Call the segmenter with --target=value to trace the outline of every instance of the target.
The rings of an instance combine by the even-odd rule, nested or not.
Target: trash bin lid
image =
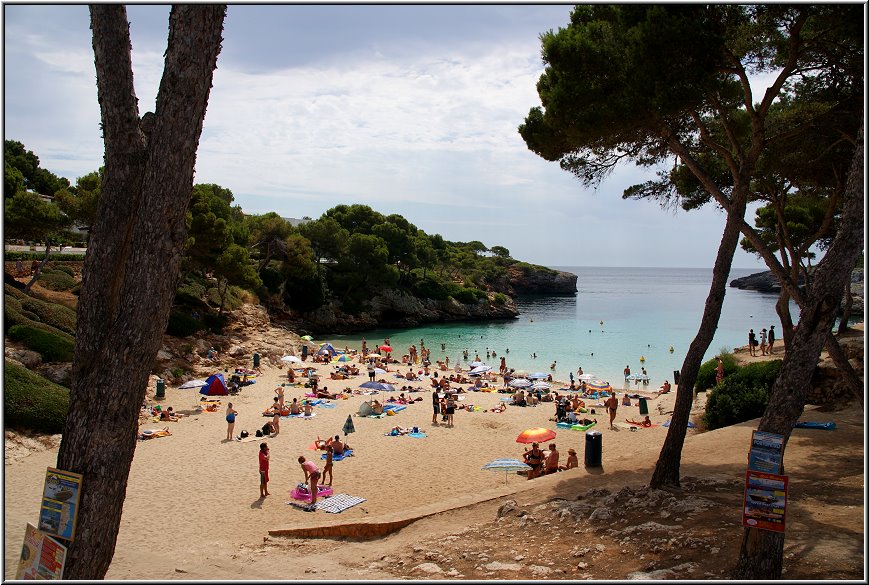
[[[592,430],[590,430],[586,432],[586,436],[599,436],[601,435],[600,431]]]

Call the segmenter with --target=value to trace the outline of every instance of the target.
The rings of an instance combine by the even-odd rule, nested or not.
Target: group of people
[[[559,465],[560,454],[557,449],[555,443],[551,443],[547,453],[540,449],[538,442],[533,442],[531,449],[527,449],[523,454],[523,460],[530,468],[528,472],[528,480],[533,479],[540,476],[578,467],[578,459],[575,451],[572,447],[568,451],[568,456],[565,465]]]
[[[441,422],[445,422],[447,427],[454,427],[454,416],[456,408],[456,402],[455,395],[450,392],[445,393],[441,396],[436,388],[432,390],[432,399],[433,409],[432,424],[438,426],[438,415],[441,414]]]
[[[757,356],[758,348],[762,355],[772,355],[774,346],[776,339],[774,325],[771,325],[768,331],[764,327],[760,332],[760,338],[759,341],[752,327],[749,331],[748,340],[749,352],[751,356]]]

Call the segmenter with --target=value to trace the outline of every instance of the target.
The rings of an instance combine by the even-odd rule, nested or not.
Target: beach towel
[[[402,404],[387,404],[382,408],[384,408],[384,412],[388,411],[392,410],[390,411],[398,412],[407,408],[407,406]]]
[[[298,414],[294,415],[292,414],[280,417],[283,418],[291,418],[310,419],[315,417],[316,415],[317,414],[312,412],[310,415]]]
[[[632,422],[626,421],[626,424],[633,426],[631,427],[642,428],[648,428],[660,426],[656,423],[653,423],[649,426],[643,425],[642,423]]]
[[[388,411],[384,411],[383,413],[379,414],[371,414],[366,417],[368,418],[376,418],[378,419],[386,417]]]
[[[836,423],[831,421],[827,422],[822,422],[800,421],[795,424],[793,428],[806,428],[810,429],[831,430],[836,430]]]
[[[668,428],[670,424],[671,420],[669,420],[664,423],[661,426]],[[689,421],[688,424],[688,428],[695,428],[696,426],[695,424]]]
[[[340,461],[345,458],[353,455],[353,451],[354,450],[350,449],[345,451],[341,454],[333,454],[333,461]],[[321,456],[321,460],[326,460],[328,455],[324,452]]]
[[[321,401],[321,402],[315,405],[316,406],[322,408],[337,408],[336,404],[323,401]]]
[[[427,437],[426,433],[422,432],[417,432],[415,433],[413,432],[406,435],[413,438],[425,438]]]
[[[324,511],[330,513],[339,513],[349,508],[366,501],[366,499],[358,496],[353,496],[346,494],[335,494],[322,500],[318,500],[315,506],[317,510]]]

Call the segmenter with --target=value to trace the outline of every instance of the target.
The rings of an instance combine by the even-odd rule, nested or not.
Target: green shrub
[[[740,367],[732,374],[728,376],[719,384],[714,386],[708,397],[703,422],[709,430],[747,421],[762,416],[766,408],[771,390],[781,368],[781,360],[757,362]]]
[[[28,298],[28,295],[22,291],[22,290],[8,284],[4,284],[4,293],[8,299],[8,297],[12,297],[20,300],[23,299]]]
[[[205,296],[206,288],[202,283],[194,281],[191,276],[189,277],[177,288],[174,303],[181,305],[187,305],[193,307],[201,307],[205,306],[203,299]]]
[[[179,367],[175,367],[170,370],[171,373],[173,377],[178,378],[182,376],[185,372],[184,368]]]
[[[24,325],[45,331],[66,340],[70,343],[74,343],[74,337],[71,335],[47,324],[40,322],[37,316],[30,312],[23,310],[19,312],[13,307],[7,306],[5,311],[4,328],[4,332],[8,333],[10,328],[16,325]]]
[[[171,311],[169,318],[166,333],[176,337],[186,337],[194,334],[203,328],[203,323],[199,320],[186,313],[175,311]]]
[[[76,276],[73,268],[69,265],[55,262],[53,264],[53,270],[63,272],[67,274],[72,277]]]
[[[450,295],[443,283],[438,280],[432,275],[429,275],[416,281],[411,287],[412,294],[417,297],[443,301],[448,299]]]
[[[55,291],[67,291],[73,288],[78,283],[75,279],[64,271],[54,270],[48,270],[40,274],[38,281],[40,285],[47,289]]]
[[[5,261],[17,261],[15,260],[29,261],[36,260],[41,261],[45,258],[44,245],[41,251],[8,251],[4,252],[4,257]],[[55,259],[60,257],[65,261],[84,261],[86,255],[82,254],[65,254],[61,255],[57,250],[52,250],[50,258]]]
[[[4,375],[4,422],[6,427],[21,430],[25,429],[50,434],[62,433],[69,406],[69,390],[17,364],[6,361]]]
[[[696,392],[703,392],[715,386],[716,380],[717,360],[714,358],[703,363],[699,369],[695,386]],[[719,354],[724,364],[724,372],[725,378],[736,372],[739,368],[733,355],[728,352],[723,352]]]
[[[502,293],[496,293],[494,296],[494,304],[499,305],[497,306],[502,306],[506,304],[506,296]]]
[[[31,325],[15,325],[9,329],[8,336],[11,340],[22,342],[27,348],[39,353],[45,362],[67,362],[73,360],[74,343],[60,336]]]
[[[76,327],[76,312],[68,307],[57,303],[52,303],[29,297],[21,302],[22,308],[37,315],[39,321],[43,322],[69,334],[74,335]]]

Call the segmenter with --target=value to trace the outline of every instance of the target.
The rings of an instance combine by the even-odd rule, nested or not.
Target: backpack
[[[242,430],[240,433],[240,437],[243,439],[248,437],[249,436],[249,432],[246,430]]]

